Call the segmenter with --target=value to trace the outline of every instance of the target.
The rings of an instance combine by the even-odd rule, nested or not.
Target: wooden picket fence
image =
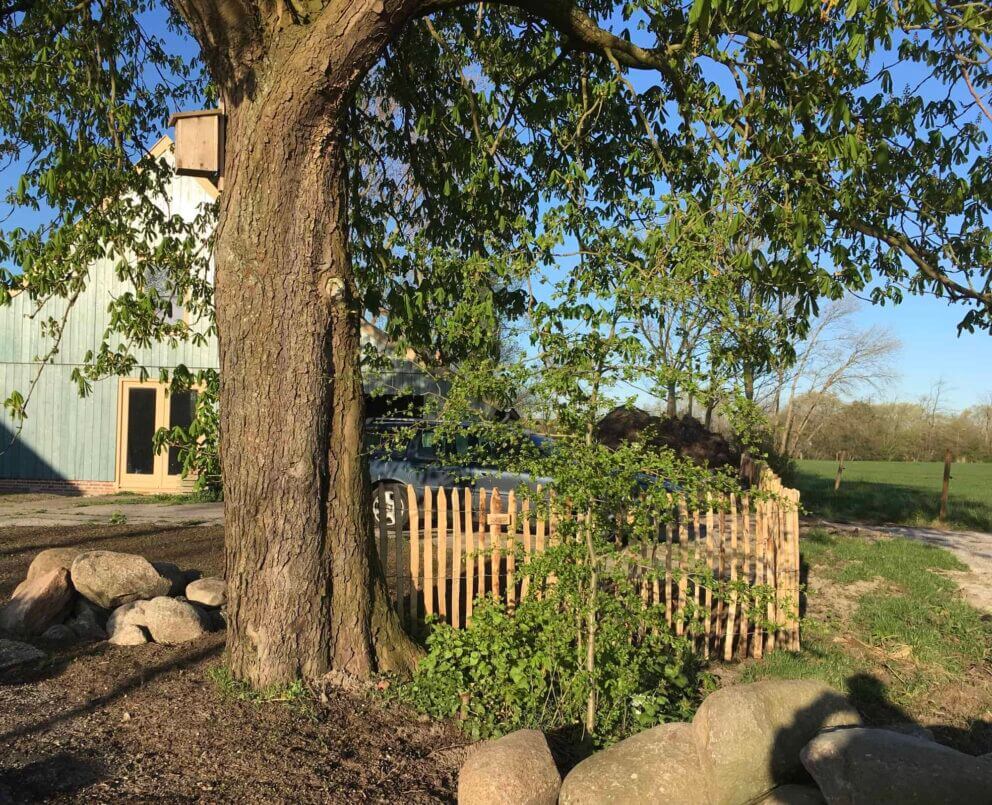
[[[776,648],[799,650],[800,563],[799,558],[799,491],[785,488],[776,476],[764,471],[756,494],[732,496],[701,509],[673,495],[673,520],[658,526],[657,538],[627,547],[631,575],[640,586],[643,605],[664,605],[666,620],[677,634],[690,636],[702,656],[727,660],[760,656]],[[526,558],[556,543],[562,530],[554,518],[538,516],[538,505],[511,492],[504,495],[497,490],[394,487],[392,493],[405,495],[409,514],[407,528],[380,522],[376,536],[379,554],[394,604],[407,627],[414,633],[423,633],[425,617],[432,614],[460,629],[472,618],[474,601],[485,595],[495,595],[512,607],[534,589],[534,580],[518,571],[517,556]],[[762,589],[763,596],[743,595],[748,588]],[[379,511],[385,512],[386,503],[380,488]]]

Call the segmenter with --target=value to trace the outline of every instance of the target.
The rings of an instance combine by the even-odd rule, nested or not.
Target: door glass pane
[[[152,439],[155,430],[156,416],[156,390],[152,388],[129,388],[128,393],[128,413],[126,467],[126,474],[152,475],[154,471],[154,455]]]
[[[169,428],[177,427],[188,428],[194,419],[197,391],[172,394],[169,399]],[[180,475],[182,470],[179,447],[171,446],[168,452],[168,475]]]

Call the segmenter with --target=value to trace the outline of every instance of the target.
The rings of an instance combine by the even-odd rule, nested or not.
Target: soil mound
[[[740,464],[740,453],[720,434],[707,430],[700,421],[689,415],[678,417],[657,417],[637,408],[617,407],[604,416],[597,426],[595,435],[599,442],[614,449],[624,442],[640,440],[652,446],[669,448],[699,464],[714,467],[730,466],[737,468]]]

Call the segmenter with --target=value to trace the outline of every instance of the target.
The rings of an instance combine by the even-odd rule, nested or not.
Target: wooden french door
[[[188,426],[192,420],[196,401],[196,391],[170,395],[166,385],[156,381],[120,380],[118,414],[117,465],[117,486],[123,490],[146,491],[177,491],[191,487],[192,479],[181,479],[182,468],[177,449],[173,448],[156,452],[153,443],[154,433],[162,427]]]

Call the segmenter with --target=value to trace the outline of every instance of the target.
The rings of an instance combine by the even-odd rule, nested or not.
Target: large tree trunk
[[[320,677],[331,669],[362,677],[376,670],[408,670],[415,653],[390,607],[371,535],[368,475],[362,456],[364,398],[359,362],[360,311],[348,249],[346,171],[340,121],[353,78],[355,43],[342,36],[334,42],[313,42],[315,71],[307,68],[309,41],[288,43],[286,60],[299,62],[262,78],[255,92],[228,102],[226,183],[216,246],[216,307],[221,363],[222,466],[225,486],[226,571],[229,582],[228,660],[234,676],[259,686]],[[326,68],[328,46],[344,49],[340,79]]]

